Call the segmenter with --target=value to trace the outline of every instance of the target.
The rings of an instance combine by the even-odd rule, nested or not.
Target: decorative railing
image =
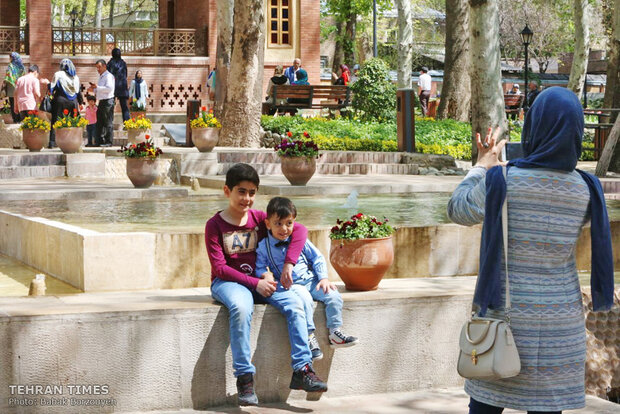
[[[120,48],[124,56],[193,56],[202,54],[206,55],[206,51],[197,46],[199,40],[206,39],[206,32],[204,36],[195,29],[151,29],[129,28],[52,28],[52,46],[53,54],[66,55],[109,55],[113,48]]]
[[[26,28],[17,26],[0,26],[0,53],[4,53],[17,52],[23,54],[27,53]]]

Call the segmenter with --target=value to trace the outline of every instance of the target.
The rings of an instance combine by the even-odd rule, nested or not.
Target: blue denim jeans
[[[298,295],[290,291],[279,289],[269,298],[264,298],[244,286],[234,282],[225,281],[215,278],[211,286],[211,290],[213,298],[224,305],[229,311],[229,320],[230,338],[234,373],[236,377],[248,373],[254,374],[256,370],[251,361],[250,330],[254,306],[254,303],[269,303],[278,309],[287,319],[292,365],[293,370],[299,370],[307,364],[311,364],[312,356],[309,349],[305,313],[303,305]]]
[[[501,414],[505,408],[493,406],[478,401],[472,398],[470,398],[469,410],[469,414]],[[561,411],[546,412],[532,411],[527,411],[528,414],[561,414]]]
[[[337,290],[329,290],[327,294],[321,289],[317,290],[316,287],[319,281],[313,278],[304,280],[297,280],[291,289],[302,298],[307,318],[308,333],[314,332],[315,328],[313,319],[314,307],[314,300],[324,303],[326,315],[326,327],[332,329],[342,327],[342,315],[343,301],[341,296]]]

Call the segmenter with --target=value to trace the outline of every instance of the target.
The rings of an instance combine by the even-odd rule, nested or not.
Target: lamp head
[[[533,35],[533,33],[526,23],[525,27],[520,33],[520,34],[522,41],[524,45],[529,45],[531,42]]]
[[[70,13],[70,16],[73,22],[74,21],[77,19],[78,13],[77,9],[73,9]]]

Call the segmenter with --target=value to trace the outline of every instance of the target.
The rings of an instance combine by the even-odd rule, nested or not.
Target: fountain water
[[[352,209],[357,209],[358,207],[358,198],[359,192],[355,189],[353,189],[351,193],[348,195],[344,205],[341,207],[345,208]]]

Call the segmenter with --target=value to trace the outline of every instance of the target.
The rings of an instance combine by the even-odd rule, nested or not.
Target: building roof
[[[446,16],[443,12],[427,7],[422,7],[421,9],[415,10],[415,7],[412,13],[414,19],[426,19],[445,20]],[[383,11],[381,14],[383,17],[390,18],[398,18],[398,12],[395,4],[391,9]]]

